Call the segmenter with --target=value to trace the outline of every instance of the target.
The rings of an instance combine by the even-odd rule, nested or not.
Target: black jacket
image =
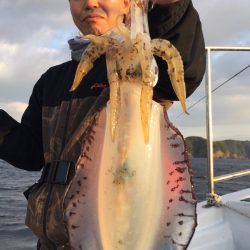
[[[73,60],[51,68],[43,74],[34,87],[28,106],[23,115],[21,122],[20,124],[12,118],[4,111],[0,109],[0,158],[19,168],[33,171],[40,170],[45,163],[59,159],[66,159],[75,162],[78,157],[81,144],[80,137],[74,144],[73,148],[64,150],[69,141],[76,133],[87,112],[93,103],[100,94],[104,87],[108,85],[105,61],[105,57],[103,56],[95,62],[94,67],[84,79],[79,88],[72,94],[69,90],[72,84],[76,69],[78,63]],[[155,6],[153,10],[149,12],[150,33],[152,38],[163,38],[171,41],[180,52],[184,62],[187,96],[191,95],[201,82],[205,69],[205,54],[204,41],[199,17],[196,11],[193,7],[192,2],[188,0],[182,0],[174,4],[161,6]],[[154,90],[154,100],[175,100],[177,99],[172,88],[167,72],[167,66],[165,62],[158,58],[156,58],[159,68],[159,80]]]

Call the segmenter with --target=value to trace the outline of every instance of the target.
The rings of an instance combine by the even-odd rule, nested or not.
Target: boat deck
[[[207,208],[203,207],[206,203],[206,201],[199,203],[197,208],[198,218],[198,225],[196,231],[188,249],[189,250],[249,250],[250,248],[250,188],[222,196],[222,206],[218,207],[211,207]]]

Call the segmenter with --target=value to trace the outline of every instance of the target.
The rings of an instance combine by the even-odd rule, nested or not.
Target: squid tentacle
[[[186,94],[186,90],[184,78],[184,68],[182,59],[180,54],[178,51],[169,41],[161,39],[153,39],[151,42],[152,53],[155,55],[160,57],[167,62],[168,66],[168,72],[174,91],[180,102],[183,110],[186,114],[187,113],[186,104],[185,105]]]
[[[74,91],[80,84],[82,80],[88,73],[93,67],[93,63],[102,55],[105,54],[107,46],[107,37],[100,37],[93,35],[89,35],[84,37],[88,39],[92,41],[91,42],[88,46],[86,50],[84,52],[78,65],[73,83],[71,88],[70,91]]]
[[[138,53],[140,61],[142,78],[142,85],[140,102],[141,116],[142,127],[144,136],[144,140],[146,144],[148,143],[149,139],[149,120],[151,113],[152,108],[153,86],[155,78],[155,73],[153,69],[152,63],[154,59],[151,51],[150,38],[147,34],[143,33],[138,33],[136,37],[136,41],[135,45],[137,49],[141,53]]]
[[[119,117],[120,107],[120,84],[118,75],[117,70],[116,59],[115,54],[113,49],[111,49],[106,52],[106,57],[107,69],[109,73],[108,76],[109,83],[110,89],[110,130],[112,141],[114,141],[115,137],[115,133]]]
[[[149,141],[149,120],[151,113],[152,108],[152,104],[153,90],[151,86],[147,85],[144,85],[142,86],[140,103],[141,109],[141,116],[142,126],[144,137],[144,142],[147,144]]]

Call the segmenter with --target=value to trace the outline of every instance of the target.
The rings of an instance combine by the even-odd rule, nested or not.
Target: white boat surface
[[[221,206],[217,207],[216,206],[204,207],[207,202],[205,201],[198,203],[197,210],[198,215],[197,220],[198,225],[192,240],[187,250],[250,250],[250,188],[246,189],[231,193],[221,196]]]

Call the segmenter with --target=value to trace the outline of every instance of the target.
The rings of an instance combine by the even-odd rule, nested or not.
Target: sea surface
[[[39,179],[40,173],[34,172],[29,172],[17,169],[3,161],[0,160],[0,250],[36,250],[36,238],[28,228],[24,225],[27,202],[22,193],[32,184]],[[200,158],[190,159],[193,167],[193,178],[196,194],[198,201],[204,200],[207,192],[207,164],[206,159]],[[215,176],[246,169],[250,169],[250,160],[229,160],[222,159],[218,160],[215,160]],[[249,176],[216,184],[216,188],[215,191],[220,195],[250,187],[250,176]]]

